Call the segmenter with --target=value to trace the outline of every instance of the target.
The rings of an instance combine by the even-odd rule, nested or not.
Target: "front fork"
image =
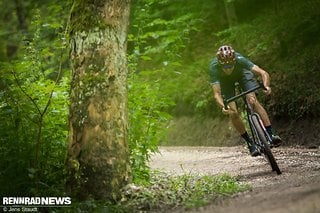
[[[249,125],[252,137],[254,141],[254,143],[258,144],[261,146],[263,146],[259,138],[258,139],[258,134],[256,130],[253,125],[252,117],[254,117],[255,116],[259,122],[261,127],[263,130],[268,141],[271,142],[272,140],[269,134],[268,134],[264,125],[259,114],[255,112],[254,111],[246,98],[247,97],[242,98],[244,99],[245,105],[245,109],[247,113],[247,117],[249,122]]]
[[[256,134],[253,134],[254,140],[255,143],[261,145],[259,146],[263,146],[263,142],[262,144],[260,140],[257,136],[258,134],[256,129],[254,128],[252,118],[255,117],[256,117],[256,118],[259,122],[261,128],[262,128],[266,138],[268,139],[266,140],[270,143],[272,139],[271,138],[269,134],[268,134],[264,125],[258,113],[254,112],[253,113],[248,115],[248,119],[250,120],[249,125],[250,123],[250,127],[252,134],[253,132]]]

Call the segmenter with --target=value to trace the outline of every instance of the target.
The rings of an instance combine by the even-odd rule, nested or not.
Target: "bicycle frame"
[[[260,128],[263,129],[265,136],[266,137],[268,142],[272,141],[264,126],[261,118],[259,114],[254,111],[252,107],[248,102],[247,98],[246,97],[247,94],[254,92],[259,89],[263,88],[263,85],[259,85],[251,89],[241,93],[233,97],[223,101],[225,106],[229,103],[234,101],[240,98],[242,98],[244,102],[245,106],[246,113],[247,119],[249,123],[250,131],[255,144],[257,144],[260,152],[261,151],[263,152],[263,150],[261,150],[264,146],[261,142],[257,135],[258,135],[257,129],[256,128],[253,124],[253,118],[251,117],[256,117],[256,118],[259,122]]]

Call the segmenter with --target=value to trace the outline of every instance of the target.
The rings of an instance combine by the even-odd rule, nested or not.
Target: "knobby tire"
[[[259,139],[260,139],[264,146],[263,149],[264,149],[263,152],[267,158],[268,161],[271,166],[272,170],[272,171],[276,171],[276,172],[279,176],[281,173],[281,172],[277,163],[272,153],[267,140],[264,130],[263,130],[259,121],[257,117],[256,116],[252,116],[252,120],[253,124],[254,125],[258,135],[257,135]]]

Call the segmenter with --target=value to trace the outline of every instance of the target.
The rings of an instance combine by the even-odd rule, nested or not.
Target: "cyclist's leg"
[[[276,146],[274,147],[280,146],[282,142],[281,138],[277,135],[275,133],[271,125],[271,123],[268,115],[265,109],[260,102],[259,102],[254,93],[249,93],[246,98],[253,108],[255,112],[257,112],[260,116],[263,123],[269,135],[272,140],[272,142],[271,146]]]
[[[232,110],[235,113],[230,114],[230,118],[232,123],[235,128],[240,134],[241,136],[246,142],[251,155],[253,156],[257,156],[260,154],[246,130],[244,123],[241,118],[238,112],[235,102],[231,102],[229,105]]]
[[[235,101],[228,104],[232,110],[235,113],[233,113],[229,116],[233,125],[235,128],[241,135],[245,133],[246,131],[245,126],[239,115]],[[224,99],[228,99],[234,96],[235,94],[235,82],[227,79],[221,79],[220,88],[221,86],[221,92]]]
[[[245,126],[238,112],[237,107],[235,102],[233,102],[229,103],[229,105],[230,107],[234,113],[230,114],[229,116],[233,125],[238,132],[239,132],[241,136],[242,135],[246,132]]]
[[[265,109],[258,100],[255,94],[256,93],[249,93],[246,97],[249,103],[253,108],[255,112],[257,112],[260,116],[263,122],[264,126],[270,126],[271,124],[269,117]]]
[[[260,116],[265,126],[270,126],[270,120],[268,115],[265,109],[264,108],[257,99],[257,98],[254,92],[250,93],[246,96],[246,97],[249,103],[253,108],[255,112],[257,112]],[[259,85],[258,84],[254,78],[254,76],[252,72],[248,70],[245,70],[243,73],[241,81],[239,82],[241,87],[242,87],[243,91],[246,91],[255,87]]]

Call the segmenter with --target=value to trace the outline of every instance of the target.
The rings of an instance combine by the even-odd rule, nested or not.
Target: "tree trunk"
[[[231,28],[237,26],[238,22],[238,20],[235,8],[234,1],[235,0],[224,0],[226,14],[228,22],[229,28]],[[243,45],[241,37],[236,37],[238,38],[234,41],[235,43],[235,45],[233,45],[236,49],[236,50],[241,52],[243,49]]]
[[[225,7],[226,13],[226,14],[228,21],[229,27],[233,27],[233,26],[237,25],[237,16],[235,11],[234,0],[224,0]]]
[[[70,56],[72,64],[72,77],[70,99],[71,97],[69,124],[69,144],[67,162],[68,177],[67,182],[67,189],[76,196],[81,199],[92,197],[96,199],[106,199],[113,200],[118,198],[120,189],[128,183],[131,179],[127,138],[127,66],[126,62],[127,34],[130,0],[74,0],[70,23]]]

